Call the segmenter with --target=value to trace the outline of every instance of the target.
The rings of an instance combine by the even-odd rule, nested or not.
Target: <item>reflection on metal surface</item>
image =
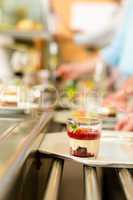
[[[11,189],[13,186],[19,174],[26,159],[31,152],[37,150],[44,136],[45,135],[40,133],[45,130],[45,128],[47,124],[52,117],[52,113],[44,113],[43,115],[37,118],[33,119],[26,119],[19,123],[18,124],[11,132],[8,136],[3,138],[0,142],[0,200],[11,199],[10,194]],[[8,120],[7,123],[8,125]]]
[[[0,119],[0,143],[1,141],[2,140],[6,138],[4,137],[7,137],[13,130],[18,124],[20,122],[15,121],[17,120]]]
[[[100,193],[102,194],[103,188],[103,177],[104,171],[103,173],[104,169],[105,168],[101,168],[97,167],[96,170],[97,178],[98,180]]]
[[[129,168],[133,168],[133,135],[131,131],[131,133],[123,132],[123,133],[115,131],[103,131],[102,134],[100,145],[100,150],[98,156],[95,158],[81,158],[75,157],[70,155],[69,144],[68,138],[66,132],[61,132],[57,133],[49,134],[46,135],[44,140],[40,146],[39,149],[40,152],[50,154],[50,155],[62,158],[69,159],[74,161],[79,162],[85,165],[97,167],[102,167]]]
[[[57,200],[58,196],[59,188],[62,175],[63,169],[63,161],[61,160],[55,160],[53,163],[53,164],[49,178],[48,182],[44,196],[43,200]]]
[[[86,166],[84,166],[84,173],[85,189],[85,200],[101,200],[102,196],[101,198],[100,186],[98,182],[98,180],[96,170],[95,168],[90,168]]]
[[[118,170],[119,177],[124,191],[126,196],[126,199],[128,200],[132,200],[133,198],[133,179],[131,175],[127,169],[120,169],[122,170]]]

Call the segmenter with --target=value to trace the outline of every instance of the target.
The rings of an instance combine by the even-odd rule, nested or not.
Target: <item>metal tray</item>
[[[102,134],[99,153],[97,157],[98,158],[81,158],[75,157],[70,155],[69,150],[69,143],[68,138],[66,132],[55,133],[49,134],[46,135],[39,149],[40,152],[65,159],[70,159],[77,162],[90,166],[99,167],[104,167],[125,168],[133,168],[133,134],[132,132],[128,132],[108,131],[103,131]]]

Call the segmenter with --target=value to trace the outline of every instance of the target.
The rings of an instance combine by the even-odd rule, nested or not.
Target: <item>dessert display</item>
[[[24,20],[20,20],[17,24],[16,26],[17,30],[22,31],[39,31],[43,30],[43,25],[41,23],[33,21],[29,19],[22,19]]]
[[[15,86],[7,86],[9,87],[5,87],[1,88],[0,95],[0,107],[17,107],[17,87]]]
[[[24,109],[28,107],[29,106],[33,106],[32,104],[35,99],[35,94],[32,94],[32,89],[20,86],[10,85],[6,86],[4,86],[0,88],[0,109],[4,110],[7,109],[15,109],[19,110],[17,109],[22,109],[22,108]]]
[[[117,116],[117,112],[116,108],[109,106],[111,107],[103,107],[99,108],[99,114],[102,116],[107,117],[111,117],[115,118]]]
[[[96,157],[98,153],[100,144],[101,128],[100,123],[96,120],[89,121],[83,122],[76,122],[75,120],[71,119],[69,119],[67,125],[67,133],[69,137],[70,151],[71,155],[79,157]]]

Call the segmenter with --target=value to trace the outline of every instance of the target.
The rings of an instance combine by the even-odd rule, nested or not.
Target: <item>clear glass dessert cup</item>
[[[70,152],[72,156],[81,157],[96,157],[98,154],[100,145],[101,129],[101,123],[100,121],[95,119],[86,121],[87,122],[77,122],[73,119],[68,119],[67,122],[67,133],[69,138]]]

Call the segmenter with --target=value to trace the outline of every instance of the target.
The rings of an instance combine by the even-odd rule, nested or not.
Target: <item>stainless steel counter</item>
[[[84,166],[84,173],[85,189],[85,200],[100,200],[102,199],[102,195],[100,189],[101,186],[99,185],[102,183],[98,182],[98,178],[97,173],[95,168],[91,168]]]
[[[9,118],[11,119],[0,119],[0,200],[11,199],[10,192],[17,177],[22,168],[23,165],[29,154],[34,151],[39,147],[40,143],[44,136],[45,135],[40,133],[45,133],[44,129],[45,129],[46,125],[51,118],[52,117],[52,113],[45,113],[41,115],[43,116],[33,118],[29,117],[25,117],[21,119]]]
[[[120,181],[122,185],[123,190],[125,194],[127,200],[132,200],[133,198],[133,178],[129,171],[126,169],[118,169],[120,170],[116,170],[118,171],[118,176],[119,174]]]

